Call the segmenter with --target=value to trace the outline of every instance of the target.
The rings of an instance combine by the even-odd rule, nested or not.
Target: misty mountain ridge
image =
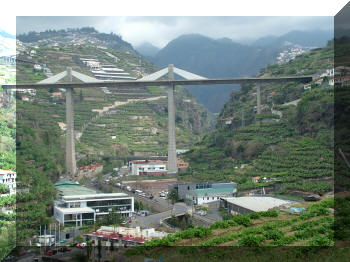
[[[268,47],[282,48],[286,46],[290,46],[313,47],[319,47],[326,46],[327,42],[333,38],[333,32],[329,31],[318,30],[306,31],[294,30],[280,36],[276,36],[270,35],[259,38],[252,43],[251,46],[258,46],[265,47],[270,46]]]
[[[173,64],[178,67],[203,76],[210,78],[241,77],[251,76],[259,74],[260,69],[269,64],[276,63],[279,53],[289,48],[296,47],[308,50],[312,47],[318,47],[325,46],[333,37],[332,33],[328,32],[315,30],[307,32],[299,31],[292,31],[280,36],[268,36],[260,38],[249,45],[236,42],[227,37],[223,38],[215,39],[199,34],[192,34],[182,35],[171,41],[153,57],[148,57],[151,61],[161,68],[165,67],[169,64]],[[218,112],[228,99],[231,91],[240,87],[236,85],[229,85],[225,86],[216,86],[188,87],[197,99],[198,102],[203,104],[208,109],[213,112]]]
[[[140,53],[142,55],[146,57],[152,57],[156,55],[159,51],[161,49],[157,47],[148,42],[147,42],[142,43],[142,44],[135,47],[136,51]]]

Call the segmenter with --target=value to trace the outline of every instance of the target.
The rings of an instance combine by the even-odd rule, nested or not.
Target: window
[[[188,185],[187,190],[190,190],[190,187]]]
[[[207,200],[209,200],[209,197],[207,197]]]
[[[214,197],[212,197],[212,200],[214,200]]]

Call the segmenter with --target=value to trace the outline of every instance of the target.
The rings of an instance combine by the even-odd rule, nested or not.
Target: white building
[[[133,161],[130,161],[129,164],[129,171],[130,169],[132,175],[140,175],[140,172],[166,172],[166,163],[163,161],[155,160],[151,161],[143,160],[137,160]]]
[[[4,170],[0,169],[0,184],[6,185],[9,189],[10,190],[10,194],[14,193],[14,192],[16,188],[16,172],[9,170]]]
[[[42,69],[41,65],[37,64],[35,64],[34,67],[34,69],[38,70],[42,70]]]
[[[271,209],[275,209],[288,206],[294,203],[291,201],[284,200],[273,197],[263,196],[258,197],[231,197],[221,198],[221,206],[225,208],[229,213],[239,213],[239,214],[255,212],[267,211]]]
[[[59,200],[56,200],[54,204],[54,218],[63,225],[74,226],[81,226],[88,223],[94,223],[96,220],[101,219],[106,215],[113,211],[121,213],[121,217],[130,217],[134,211],[134,198],[124,193],[98,193],[95,191],[82,186],[78,183],[73,181],[63,180],[56,183],[55,186],[58,191],[60,196]]]
[[[232,182],[199,182],[197,183],[192,183],[174,184],[168,185],[168,192],[174,190],[177,192],[179,199],[186,199],[191,201],[196,205],[201,205],[220,200],[220,198],[227,197],[234,197],[237,193],[237,184]]]

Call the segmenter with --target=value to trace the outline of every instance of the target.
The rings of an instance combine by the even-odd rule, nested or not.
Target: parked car
[[[53,256],[53,255],[57,254],[57,250],[48,250],[45,254],[49,256]]]
[[[84,242],[80,243],[79,242],[76,246],[80,248],[82,248],[86,247],[86,243]]]
[[[62,247],[58,250],[61,252],[65,252],[73,250],[69,247],[65,246],[63,247]]]

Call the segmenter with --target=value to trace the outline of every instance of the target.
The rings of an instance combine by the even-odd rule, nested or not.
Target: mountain
[[[305,90],[302,83],[291,83],[267,85],[262,89],[261,100],[263,105],[261,114],[257,115],[254,110],[256,103],[256,88],[252,85],[243,85],[239,91],[232,92],[229,101],[225,104],[218,117],[215,132],[206,136],[186,154],[186,160],[190,163],[191,171],[179,175],[184,179],[208,181],[212,180],[237,182],[239,191],[258,189],[263,187],[273,193],[286,194],[286,193],[302,195],[312,192],[322,194],[332,191],[333,163],[333,124],[334,88],[326,82],[321,85],[316,84],[316,79],[311,84],[312,90]],[[307,75],[312,74],[320,76],[328,69],[333,67],[333,45],[329,44],[325,47],[312,50],[299,56],[290,62],[280,65],[271,65],[261,70],[263,77],[280,77],[288,75]],[[251,178],[257,176],[266,177],[266,182],[254,183]],[[299,101],[294,105],[284,105],[292,101]]]
[[[146,42],[140,45],[135,48],[140,54],[146,57],[153,57],[158,53],[160,49],[157,47],[148,42]]]
[[[43,32],[31,32],[24,34],[17,35],[17,39],[24,43],[34,43],[59,44],[71,44],[82,45],[80,44],[94,45],[96,46],[101,45],[105,47],[114,49],[119,50],[123,50],[134,51],[134,50],[131,44],[123,40],[121,36],[113,33],[108,34],[99,32],[92,27],[84,27],[82,28],[62,30],[47,30]]]
[[[162,68],[171,63],[178,67],[203,76],[212,78],[241,77],[256,75],[260,69],[269,64],[276,63],[280,53],[286,50],[291,53],[290,48],[297,47],[303,52],[313,47],[321,47],[326,45],[328,40],[333,39],[333,33],[328,31],[313,30],[308,32],[300,31],[292,31],[280,36],[265,36],[248,45],[235,42],[228,38],[214,39],[198,34],[183,35],[169,42],[167,46],[160,50],[155,57],[148,58],[158,66]],[[227,100],[232,90],[237,90],[238,86],[219,86],[189,87],[189,89],[196,98],[198,102],[203,104],[207,109],[213,112],[219,112],[222,107]],[[295,58],[293,56],[288,59]]]
[[[275,51],[268,48],[259,48],[236,43],[227,38],[217,39],[217,40],[198,34],[191,34],[187,35],[183,35],[169,42],[167,46],[160,50],[157,54],[151,61],[161,68],[165,67],[171,63],[180,68],[210,78],[239,77],[254,75],[259,72],[259,69],[272,62],[277,54]],[[221,86],[189,87],[189,89],[194,95],[199,103],[201,103],[208,109],[213,112],[219,112],[223,105],[227,101],[231,91],[238,88],[238,86],[227,85],[229,86]]]
[[[330,31],[315,30],[311,31],[291,31],[278,37],[276,36],[265,36],[258,39],[250,45],[254,46],[267,47],[282,48],[288,46],[316,47],[321,47],[326,45],[328,41],[333,38],[333,32]]]

